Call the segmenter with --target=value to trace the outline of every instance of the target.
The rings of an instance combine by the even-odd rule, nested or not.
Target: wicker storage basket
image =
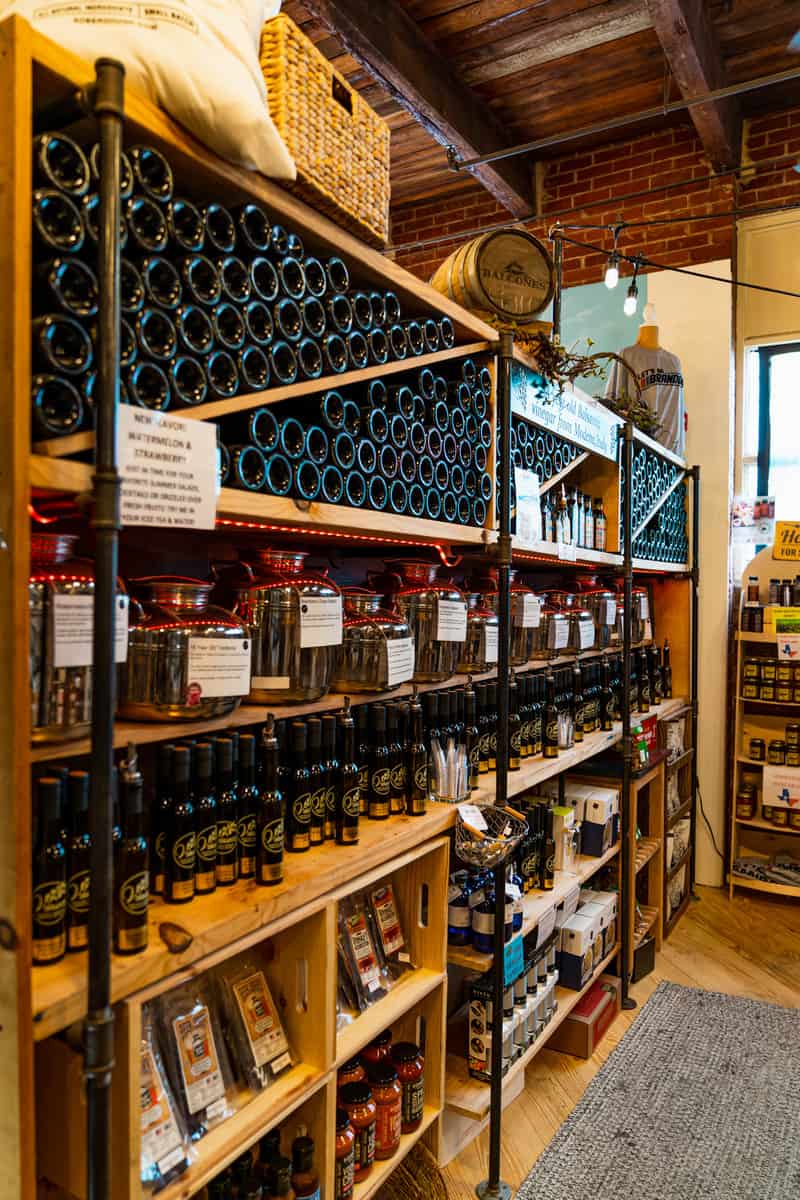
[[[426,1145],[420,1141],[392,1173],[376,1195],[375,1200],[448,1200],[446,1184],[434,1157]]]
[[[390,166],[390,132],[387,125],[361,98],[287,15],[281,14],[266,23],[262,35],[260,60],[267,86],[270,114],[297,165],[297,183],[288,186],[307,202],[374,245],[386,246],[389,234]]]

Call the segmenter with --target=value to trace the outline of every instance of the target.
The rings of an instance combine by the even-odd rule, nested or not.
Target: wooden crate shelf
[[[761,830],[769,833],[782,836],[787,834],[792,835],[800,835],[800,829],[789,826],[780,827],[760,817],[755,817],[746,819],[735,817],[735,825],[748,827]]]
[[[692,799],[690,796],[672,815],[667,818],[667,830],[671,830],[677,822],[690,814],[692,806]]]
[[[731,872],[729,876],[729,881],[732,886],[778,895],[796,898],[800,897],[800,887],[787,884],[781,884],[759,880]]]
[[[639,905],[642,917],[641,921],[635,919],[634,946],[638,948],[642,943],[650,931],[657,925],[660,914],[660,908],[653,906]]]
[[[661,838],[640,838],[636,843],[634,866],[637,874],[643,869],[658,852],[661,847]]]

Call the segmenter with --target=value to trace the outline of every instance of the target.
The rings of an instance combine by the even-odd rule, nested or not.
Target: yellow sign
[[[773,551],[774,560],[793,561],[800,561],[800,521],[777,521],[775,527],[775,535]]]

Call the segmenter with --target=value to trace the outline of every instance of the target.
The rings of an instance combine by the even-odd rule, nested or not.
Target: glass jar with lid
[[[414,641],[408,624],[402,615],[382,606],[382,595],[367,589],[346,587],[343,591],[344,613],[342,642],[338,649],[331,687],[335,691],[346,693],[364,691],[392,691],[412,678],[414,666]]]
[[[397,1070],[402,1090],[402,1134],[414,1133],[423,1120],[425,1095],[424,1072],[425,1061],[418,1046],[410,1042],[399,1042],[392,1046],[392,1060]]]

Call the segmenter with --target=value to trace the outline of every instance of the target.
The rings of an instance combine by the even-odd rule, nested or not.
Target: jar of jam
[[[800,724],[796,723],[788,723],[785,728],[785,738],[787,749],[800,749]]]
[[[771,820],[773,825],[780,827],[787,827],[789,823],[789,809],[785,807],[773,806],[772,811]]]
[[[744,820],[748,820],[754,817],[756,809],[756,790],[753,785],[745,783],[741,783],[738,788],[735,805],[736,811],[736,818]]]
[[[376,1107],[369,1086],[363,1082],[351,1082],[341,1088],[339,1094],[339,1102],[342,1108],[347,1114],[354,1133],[354,1182],[358,1183],[367,1178],[373,1168],[375,1157]]]
[[[336,1116],[335,1162],[335,1177],[334,1200],[352,1200],[354,1188],[355,1133],[351,1124],[346,1110],[337,1107]]]
[[[775,702],[775,685],[771,683],[761,683],[759,690],[759,699],[768,702]]]
[[[424,1112],[424,1059],[419,1049],[414,1043],[396,1043],[392,1048],[392,1059],[397,1071],[402,1090],[402,1134],[410,1133],[416,1130],[421,1123]]]
[[[776,677],[778,683],[787,683],[792,684],[794,674],[792,662],[782,661],[778,661]]]
[[[800,809],[789,809],[789,826],[793,829],[800,829]]]
[[[758,681],[760,674],[760,660],[755,658],[746,658],[743,663],[743,679],[748,680],[748,679]]]
[[[781,703],[792,703],[793,691],[792,685],[779,682],[776,685],[776,700]]]
[[[759,698],[760,691],[759,684],[755,681],[748,680],[743,683],[742,688],[742,699],[755,699]]]
[[[764,739],[760,738],[751,738],[749,742],[749,756],[752,760],[765,762],[766,756],[766,748]]]
[[[388,1159],[396,1153],[400,1144],[402,1116],[402,1090],[398,1078],[397,1070],[391,1060],[384,1060],[371,1065],[368,1074],[373,1099],[376,1105],[375,1154],[376,1160]]]
[[[780,739],[774,739],[769,742],[767,762],[773,765],[785,765],[786,759],[786,742]]]
[[[346,1085],[350,1083],[363,1083],[366,1079],[366,1072],[360,1058],[356,1057],[344,1063],[337,1073],[337,1086],[339,1090]]]
[[[775,660],[769,659],[761,661],[760,671],[761,682],[775,682],[777,674],[777,664]]]
[[[371,1066],[390,1059],[392,1038],[391,1031],[384,1031],[361,1052],[360,1058],[368,1073]]]
[[[800,748],[787,748],[786,757],[786,765],[793,767],[800,767]]]

